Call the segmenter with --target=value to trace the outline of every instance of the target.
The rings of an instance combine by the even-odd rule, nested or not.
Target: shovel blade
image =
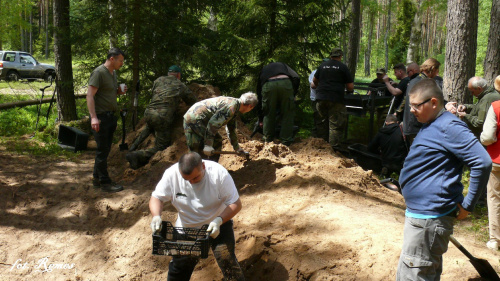
[[[487,260],[475,258],[476,259],[470,259],[471,264],[473,265],[482,278],[486,278],[487,280],[496,281],[500,281],[500,279],[498,275],[494,269],[491,265]]]
[[[128,144],[126,143],[121,144],[119,145],[120,151],[128,150]]]

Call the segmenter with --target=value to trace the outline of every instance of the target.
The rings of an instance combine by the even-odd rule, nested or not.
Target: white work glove
[[[203,151],[204,154],[208,156],[212,156],[214,151],[214,148],[211,146],[205,145]]]
[[[220,232],[220,227],[223,221],[221,217],[216,217],[209,225],[207,232],[211,232],[210,235],[211,237],[215,239],[219,234]]]
[[[151,227],[153,234],[160,230],[161,230],[162,225],[162,221],[161,216],[154,216],[152,219],[151,223]]]

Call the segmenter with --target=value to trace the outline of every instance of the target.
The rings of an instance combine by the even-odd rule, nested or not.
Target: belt
[[[278,78],[268,79],[267,82],[277,81],[281,80],[290,79],[287,77],[285,78]]]
[[[106,111],[102,112],[97,114],[98,115],[113,116],[115,115],[115,111]]]

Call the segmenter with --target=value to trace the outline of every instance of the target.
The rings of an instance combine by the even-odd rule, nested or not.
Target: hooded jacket
[[[380,154],[381,151],[381,154],[382,163],[385,167],[388,164],[402,166],[402,165],[407,154],[407,150],[401,129],[398,123],[393,123],[381,128],[376,135],[372,141],[368,144],[368,150],[373,153]]]

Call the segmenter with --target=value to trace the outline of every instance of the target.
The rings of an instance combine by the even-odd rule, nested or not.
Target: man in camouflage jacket
[[[174,115],[181,100],[182,99],[186,104],[191,105],[198,101],[197,99],[187,86],[180,81],[181,74],[181,70],[178,66],[174,65],[169,68],[168,75],[160,77],[154,81],[151,100],[145,111],[144,117],[146,120],[146,126],[130,147],[131,152],[127,153],[126,157],[130,164],[131,168],[136,169],[147,164],[152,156],[157,152],[166,149],[171,143],[171,136],[173,125]],[[137,148],[151,133],[155,133],[155,144],[153,148],[143,150],[135,151]]]
[[[218,161],[219,155],[214,155],[214,151],[220,151],[222,147],[222,137],[218,134],[218,130],[223,126],[227,126],[226,129],[229,139],[235,151],[244,152],[239,146],[236,131],[236,118],[237,112],[246,113],[252,110],[257,104],[258,100],[256,94],[249,92],[244,94],[239,98],[221,96],[200,101],[195,104],[188,110],[184,116],[184,128],[186,137],[187,145],[190,151],[198,152],[199,154],[209,156],[211,160]]]

